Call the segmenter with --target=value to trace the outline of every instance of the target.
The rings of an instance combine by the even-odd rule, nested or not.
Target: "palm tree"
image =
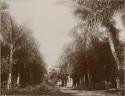
[[[111,51],[116,63],[116,68],[119,72],[120,68],[120,63],[117,53],[116,49],[119,45],[118,30],[115,26],[115,21],[114,23],[113,17],[115,14],[116,13],[120,14],[124,12],[123,11],[125,7],[125,0],[73,0],[76,1],[77,5],[76,10],[75,8],[74,14],[79,17],[82,21],[86,21],[88,23],[86,23],[88,27],[88,29],[90,28],[94,29],[96,24],[98,27],[97,23],[98,24],[97,22],[100,22],[103,27],[105,27],[106,31],[109,41],[109,43]]]
[[[120,11],[123,12],[122,10],[125,6],[125,1],[123,0],[74,0],[76,1],[78,6],[76,8],[75,13],[74,11],[75,15],[76,15],[81,18],[81,20],[87,21],[89,27],[94,28],[98,21],[99,22],[106,28],[107,35],[109,39],[109,42],[112,53],[117,65],[117,69],[120,70],[120,63],[117,55],[116,48],[117,47],[119,43],[118,32],[117,28],[115,27],[113,23],[114,23],[113,17],[115,14],[115,13],[119,12],[120,14]]]
[[[19,48],[15,47],[16,44],[19,39],[23,36],[24,36],[23,31],[22,33],[22,28],[16,24],[9,14],[7,12],[3,12],[1,15],[1,31],[0,35],[2,36],[1,40],[2,38],[2,42],[4,42],[9,48],[9,69],[8,82],[7,86],[9,86],[6,88],[10,89],[11,88],[12,78],[12,68],[14,61],[14,60],[13,56],[16,50],[17,49]]]

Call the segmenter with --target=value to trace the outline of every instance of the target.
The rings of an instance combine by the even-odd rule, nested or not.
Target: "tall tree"
[[[117,67],[116,67],[118,71],[119,72],[121,68],[119,67],[121,67],[119,58],[117,53],[117,49],[119,45],[118,29],[116,28],[114,22],[116,21],[112,18],[116,15],[117,12],[119,15],[122,14],[125,7],[125,1],[123,0],[104,0],[106,1],[102,0],[73,0],[76,1],[77,6],[75,11],[74,12],[75,15],[81,18],[82,21],[86,21],[87,23],[88,29],[91,28],[93,28],[94,29],[98,23],[96,22],[100,22],[102,26],[104,26],[106,30],[109,41],[110,46],[112,54],[115,60]],[[118,83],[117,81],[117,85],[119,85]]]
[[[75,11],[74,13],[82,19],[80,20],[86,21],[88,22],[88,26],[92,27],[96,27],[94,25],[98,24],[97,23],[97,22],[101,22],[102,26],[103,26],[107,29],[106,30],[109,40],[110,47],[112,51],[112,53],[117,65],[117,68],[119,71],[120,67],[120,63],[117,55],[116,48],[118,45],[119,40],[118,39],[118,29],[114,26],[113,21],[114,23],[113,19],[113,15],[114,17],[115,13],[119,12],[120,14],[120,11],[123,12],[122,10],[125,6],[125,1],[123,0],[104,0],[106,1],[102,0],[75,0],[78,6],[77,6]]]
[[[25,76],[26,81],[22,83],[28,82],[28,84],[37,84],[42,81],[41,80],[43,77],[44,79],[44,74],[46,71],[45,62],[42,56],[39,51],[37,43],[31,33],[32,31],[26,27],[23,26],[17,23],[14,20],[11,16],[8,11],[4,11],[0,13],[1,17],[1,24],[0,28],[1,30],[0,35],[0,39],[2,43],[3,46],[2,47],[3,53],[2,51],[2,56],[1,56],[3,61],[7,61],[8,62],[3,62],[2,65],[8,64],[8,75],[7,88],[10,89],[12,88],[12,85],[14,77],[13,76],[17,75],[16,78],[17,80],[17,77],[22,80]],[[26,71],[26,75],[25,73]]]
[[[13,55],[16,49],[15,45],[16,43],[23,35],[22,30],[21,32],[22,29],[18,26],[17,25],[15,22],[7,12],[3,12],[3,14],[1,14],[1,34],[3,38],[2,37],[3,42],[5,42],[9,47],[9,53],[10,51],[9,56],[9,72],[8,85],[7,83],[8,87],[6,88],[10,89],[11,87],[12,80],[11,82],[12,78],[12,66],[14,62]]]

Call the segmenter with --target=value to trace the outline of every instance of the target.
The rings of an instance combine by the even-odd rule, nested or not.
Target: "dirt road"
[[[105,92],[105,90],[92,91],[80,90],[75,90],[72,88],[60,87],[60,91],[63,93],[67,94],[67,96],[69,95],[70,96],[123,96],[123,95],[116,93],[111,93]]]

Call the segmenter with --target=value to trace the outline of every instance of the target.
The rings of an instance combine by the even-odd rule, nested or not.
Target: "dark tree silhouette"
[[[2,60],[1,65],[2,69],[2,78],[5,79],[7,78],[7,81],[5,80],[7,83],[7,89],[10,89],[14,87],[17,83],[24,87],[27,85],[31,85],[40,83],[44,77],[44,73],[46,72],[46,67],[45,62],[42,56],[39,51],[39,49],[37,43],[33,37],[32,35],[32,31],[26,27],[17,23],[16,22],[9,13],[8,11],[2,11],[0,15],[1,15],[1,27],[0,38],[2,47],[1,50],[2,50],[1,59]],[[5,75],[3,75],[3,74],[7,74]]]

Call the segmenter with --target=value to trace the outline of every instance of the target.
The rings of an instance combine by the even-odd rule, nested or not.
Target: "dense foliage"
[[[92,36],[90,41],[92,42],[89,45],[90,47],[86,49],[85,45],[84,38],[80,39],[80,38],[75,39],[72,44],[72,46],[67,45],[66,49],[65,47],[63,58],[61,57],[60,64],[62,72],[63,73],[69,74],[71,78],[72,78],[74,82],[73,81],[75,87],[94,88],[106,88],[110,87],[111,88],[115,88],[116,86],[116,80],[117,76],[119,76],[121,81],[122,86],[124,82],[124,72],[122,68],[118,74],[117,69],[117,67],[115,63],[116,63],[112,55],[111,49],[107,39],[105,39],[102,41],[101,41],[96,37]],[[119,58],[121,58],[122,63],[123,61],[123,45],[121,42],[121,46],[119,50]]]
[[[43,81],[44,75],[46,72],[46,67],[44,59],[42,55],[40,54],[39,49],[37,43],[32,35],[32,31],[28,28],[24,26],[17,23],[16,22],[9,13],[10,12],[2,10],[0,16],[1,14],[1,25],[0,29],[1,29],[0,33],[1,47],[1,75],[2,87],[7,88],[8,80],[10,77],[11,84],[11,88],[18,87],[16,86],[25,87],[31,85],[38,84]],[[19,83],[18,84],[18,85],[15,84]],[[4,2],[3,4],[5,4]],[[10,74],[12,75],[9,75]]]

